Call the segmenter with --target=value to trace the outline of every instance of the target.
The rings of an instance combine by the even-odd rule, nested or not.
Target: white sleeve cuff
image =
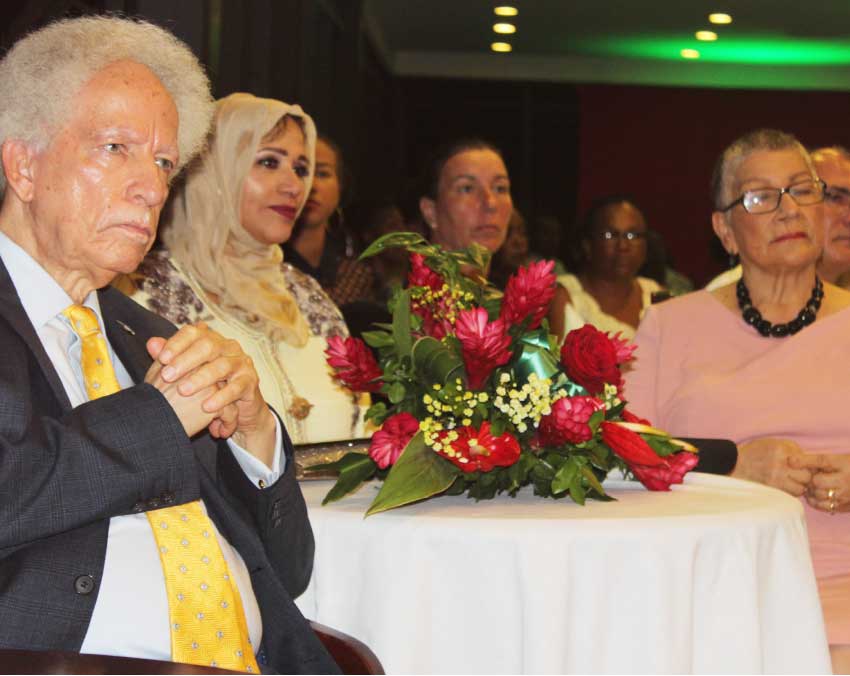
[[[286,460],[283,450],[282,433],[278,416],[273,415],[276,427],[275,438],[275,451],[271,468],[267,467],[263,462],[237,444],[230,438],[227,442],[243,472],[253,484],[262,488],[273,485],[285,470],[286,466]]]

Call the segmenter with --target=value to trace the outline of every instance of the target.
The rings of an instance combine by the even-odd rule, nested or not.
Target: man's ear
[[[729,255],[737,255],[739,250],[734,233],[728,222],[727,216],[723,212],[717,211],[712,212],[712,226],[715,233],[718,237]]]
[[[30,202],[33,198],[35,189],[34,172],[36,154],[30,145],[20,139],[7,139],[0,150],[0,155],[8,189],[12,190],[22,202]]]
[[[421,197],[419,203],[420,210],[426,223],[431,230],[436,230],[436,207],[433,199],[426,197]]]

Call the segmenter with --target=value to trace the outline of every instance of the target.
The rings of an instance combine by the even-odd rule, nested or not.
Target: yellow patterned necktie
[[[168,596],[172,661],[254,673],[259,673],[250,640],[240,595],[218,544],[213,526],[198,500],[185,504],[146,512],[157,544]],[[116,393],[120,389],[96,313],[88,307],[73,304],[62,312],[81,341],[81,365],[89,400]]]

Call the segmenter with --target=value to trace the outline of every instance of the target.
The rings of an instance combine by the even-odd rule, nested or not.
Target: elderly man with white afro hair
[[[207,77],[189,48],[162,28],[140,21],[101,16],[62,20],[21,39],[0,62],[0,151],[4,186],[0,213],[0,497],[0,648],[104,654],[186,663],[245,672],[336,673],[338,669],[292,601],[310,581],[314,543],[303,499],[294,477],[292,446],[281,420],[263,399],[254,365],[236,341],[225,339],[201,322],[178,329],[109,286],[116,276],[133,272],[153,244],[171,181],[204,143],[213,110]]]

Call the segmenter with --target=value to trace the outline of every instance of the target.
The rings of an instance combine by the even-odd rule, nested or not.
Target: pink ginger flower
[[[594,436],[588,423],[593,414],[604,407],[603,403],[593,397],[585,396],[576,396],[559,398],[552,406],[552,413],[541,418],[539,429],[540,443],[545,446],[555,446],[567,443],[578,444],[589,440]]]
[[[532,263],[526,267],[521,267],[508,281],[502,302],[500,316],[509,326],[518,324],[527,318],[531,318],[528,329],[536,329],[540,324],[547,311],[555,292],[556,284],[556,277],[553,272],[554,262],[542,260]]]
[[[488,313],[482,308],[474,308],[459,311],[454,327],[455,335],[461,343],[462,353],[466,368],[469,388],[473,390],[481,389],[487,379],[495,368],[508,362],[511,355],[509,348],[511,339],[507,332],[505,322],[501,319],[488,323]]]
[[[380,379],[383,374],[381,369],[367,345],[359,338],[349,337],[344,339],[338,336],[333,336],[327,339],[328,347],[325,352],[327,362],[335,371],[335,377],[353,391],[362,392],[378,392],[382,385]]]

